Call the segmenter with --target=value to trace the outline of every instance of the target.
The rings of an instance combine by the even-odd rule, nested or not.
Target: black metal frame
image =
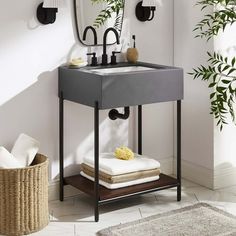
[[[181,100],[178,100],[177,103],[177,179],[178,183],[173,185],[169,185],[139,192],[127,195],[105,200],[100,200],[99,193],[99,103],[96,101],[94,105],[94,156],[95,170],[94,193],[94,210],[95,222],[99,222],[99,206],[108,203],[114,202],[123,199],[129,198],[137,195],[154,192],[154,191],[158,191],[170,188],[177,187],[177,201],[181,201]],[[60,116],[59,121],[59,134],[60,132],[59,138],[60,148],[59,146],[60,156],[60,200],[63,201],[64,199],[64,162],[63,158],[64,150],[64,136],[63,138],[64,130],[64,99],[63,94],[64,93],[60,92],[59,97],[59,112]],[[138,105],[138,153],[142,155],[142,105]]]
[[[182,140],[181,133],[181,100],[178,100],[177,103],[177,178],[179,185],[177,187],[177,201],[181,201],[181,138]]]
[[[63,92],[60,92],[59,97],[59,155],[60,161],[59,159],[60,167],[60,197],[59,195],[60,201],[63,201],[64,199],[64,101]]]
[[[142,105],[139,105],[138,108],[138,154],[142,155]]]
[[[95,102],[94,113],[94,154],[95,172],[95,179],[94,183],[95,201],[94,203],[95,207],[94,211],[95,217],[95,222],[98,222],[99,220],[99,199],[100,201],[99,194],[99,106],[98,102]]]

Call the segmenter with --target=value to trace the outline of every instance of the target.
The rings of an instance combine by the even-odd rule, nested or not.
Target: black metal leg
[[[142,105],[139,105],[138,108],[138,154],[142,155]]]
[[[179,183],[179,186],[177,188],[177,201],[181,201],[181,100],[178,100],[177,103],[177,179]]]
[[[95,222],[98,222],[99,220],[99,106],[98,102],[95,102],[94,113],[94,154],[95,172],[95,176],[94,187],[95,197],[94,202],[95,200],[94,206]]]
[[[59,97],[59,147],[60,165],[60,197],[59,195],[60,201],[63,201],[64,199],[64,159],[64,142],[63,138],[64,134],[64,103],[63,92],[60,92]]]

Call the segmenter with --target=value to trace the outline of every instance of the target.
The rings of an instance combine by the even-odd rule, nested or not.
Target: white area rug
[[[98,236],[236,236],[236,217],[228,213],[204,203],[199,203],[194,205],[171,211],[161,214],[156,215],[146,218],[132,222],[115,226],[102,230],[97,233]]]

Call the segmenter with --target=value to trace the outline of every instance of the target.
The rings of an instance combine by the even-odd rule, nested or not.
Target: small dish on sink
[[[68,67],[73,69],[74,68],[80,68],[84,67],[88,65],[88,62],[83,60],[84,59],[78,58],[74,59],[73,59],[70,61]]]

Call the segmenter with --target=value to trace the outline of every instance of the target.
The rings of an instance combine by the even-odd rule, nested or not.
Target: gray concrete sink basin
[[[103,66],[93,67],[89,66],[78,69],[73,69],[63,66],[59,68],[59,92],[62,92],[65,99],[76,102],[93,107],[97,100],[99,104],[99,109],[107,109],[119,107],[141,105],[159,102],[174,101],[183,99],[183,69],[175,67],[139,62],[135,64],[123,63],[113,66]]]
[[[124,67],[120,67],[104,68],[94,69],[90,70],[90,72],[95,73],[101,75],[106,75],[118,73],[119,73],[136,72],[141,71],[156,70],[153,68],[142,66],[125,66],[127,67],[122,66]]]

